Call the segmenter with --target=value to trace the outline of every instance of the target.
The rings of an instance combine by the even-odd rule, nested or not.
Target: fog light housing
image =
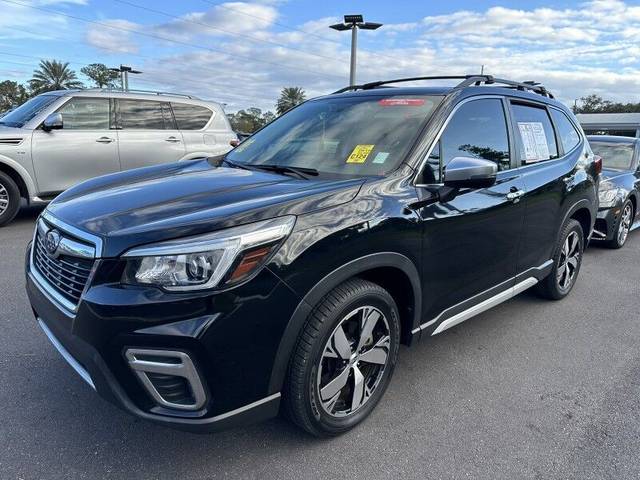
[[[178,351],[141,349],[126,349],[125,356],[129,365],[141,382],[143,386],[157,404],[163,407],[187,411],[198,411],[205,405],[206,395],[204,387],[197,370],[190,356],[184,352]]]

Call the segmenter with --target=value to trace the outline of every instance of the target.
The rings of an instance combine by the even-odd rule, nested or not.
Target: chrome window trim
[[[58,351],[66,361],[80,376],[93,390],[96,390],[93,380],[88,372],[68,351],[59,341],[41,318],[37,318],[38,323],[52,344]]]

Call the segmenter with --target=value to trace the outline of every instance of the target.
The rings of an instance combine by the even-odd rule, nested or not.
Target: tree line
[[[574,113],[640,113],[640,103],[622,103],[609,101],[604,99],[600,96],[595,94],[591,94],[580,98],[573,108]]]
[[[96,88],[122,88],[119,73],[111,70],[103,64],[95,63],[82,67],[79,72],[89,81],[89,85],[84,84],[76,72],[70,68],[69,63],[56,60],[41,60],[38,66],[34,71],[31,79],[24,84],[9,80],[0,81],[0,113],[10,110],[20,105],[32,97],[50,91],[69,89]],[[259,108],[253,107],[227,114],[234,130],[251,134],[295,106],[305,101],[306,97],[304,90],[299,87],[284,87],[275,105],[275,112],[269,111],[264,112]]]

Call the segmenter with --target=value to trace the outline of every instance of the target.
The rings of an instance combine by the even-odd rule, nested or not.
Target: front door
[[[39,194],[52,194],[60,192],[82,181],[102,175],[116,172],[120,170],[117,146],[117,136],[115,131],[110,129],[110,103],[108,98],[74,97],[57,110],[63,117],[63,129],[46,132],[40,128],[33,131],[32,153]]]
[[[420,214],[423,221],[423,324],[432,324],[435,328],[440,321],[508,289],[515,284],[518,251],[523,229],[524,207],[519,198],[524,194],[524,183],[512,165],[513,146],[510,137],[504,100],[497,98],[482,98],[465,102],[456,110],[431,154],[426,166],[431,172],[423,177],[439,183],[448,163],[455,157],[481,158],[497,162],[499,170],[496,183],[489,188],[461,189],[453,199],[433,203],[421,209]]]
[[[122,170],[178,161],[185,155],[185,146],[181,132],[177,128],[168,102],[141,100],[117,99],[118,111],[117,117],[119,154]]]

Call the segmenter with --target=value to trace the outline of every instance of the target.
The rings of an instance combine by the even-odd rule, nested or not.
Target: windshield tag
[[[382,164],[386,161],[389,156],[389,152],[378,152],[374,158],[372,163],[377,164]]]
[[[347,158],[346,163],[359,164],[363,164],[375,146],[376,145],[356,145],[349,157]]]
[[[387,98],[379,101],[379,105],[384,106],[421,106],[425,104],[425,99],[391,98]]]

